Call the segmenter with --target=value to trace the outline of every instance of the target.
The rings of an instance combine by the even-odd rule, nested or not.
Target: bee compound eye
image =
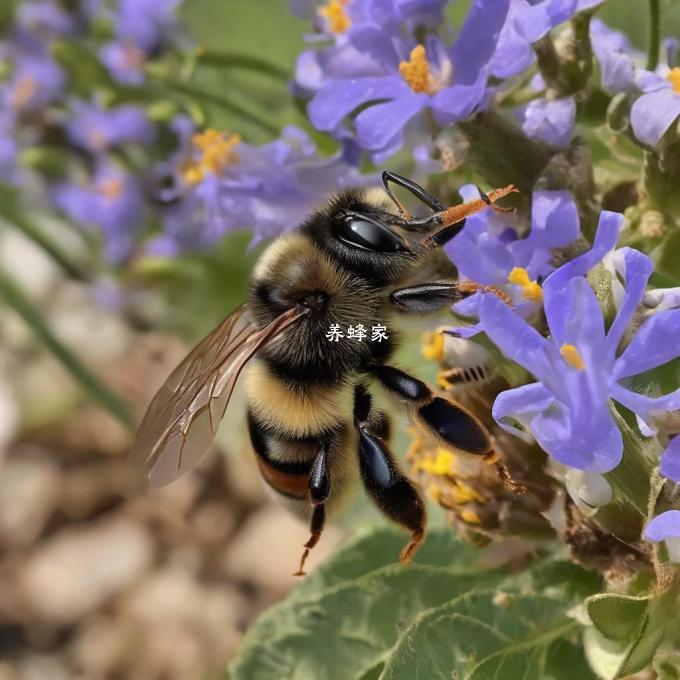
[[[374,220],[348,214],[342,221],[339,237],[345,242],[355,247],[378,252],[397,252],[406,250],[401,241],[388,227]]]

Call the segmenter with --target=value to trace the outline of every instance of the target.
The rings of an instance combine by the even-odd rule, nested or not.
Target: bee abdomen
[[[276,456],[274,450],[277,442],[267,431],[249,409],[248,414],[248,423],[249,431],[258,466],[265,482],[277,492],[286,497],[298,500],[302,500],[308,498],[309,477],[314,458],[299,460],[284,460]],[[304,444],[299,452],[304,453]]]

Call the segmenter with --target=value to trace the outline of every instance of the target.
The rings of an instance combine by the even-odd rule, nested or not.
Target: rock
[[[282,596],[297,582],[297,578],[292,575],[297,569],[303,549],[303,545],[309,538],[309,528],[289,513],[280,505],[272,501],[248,518],[226,549],[222,562],[223,568],[231,579],[253,585],[276,597]],[[316,565],[331,554],[343,536],[343,531],[331,525],[326,525],[320,541],[310,554],[305,567],[306,571],[312,571]]]
[[[49,308],[50,323],[54,333],[86,363],[95,366],[105,365],[121,357],[130,344],[133,334],[120,317],[111,313],[98,303],[89,285],[66,281],[61,287],[58,295]]]
[[[198,577],[172,565],[151,574],[125,597],[113,616],[100,616],[81,630],[74,644],[74,657],[79,670],[85,678],[122,677],[132,680],[160,677],[175,678],[188,678],[199,677],[199,669],[220,671],[225,659],[233,650],[240,636],[236,631],[247,604],[234,588],[223,584],[203,584]]]
[[[3,459],[5,450],[16,434],[19,424],[19,411],[17,402],[14,391],[10,386],[3,371],[0,374],[0,461]]]
[[[66,528],[57,533],[37,552],[29,558],[20,579],[20,585],[27,603],[34,615],[39,619],[50,623],[63,624],[75,622],[138,579],[148,569],[153,557],[153,546],[151,538],[142,528],[126,519],[107,518],[90,523],[86,528]]]
[[[57,266],[51,258],[36,244],[21,233],[14,229],[2,229],[2,237],[0,241],[0,266],[30,298],[44,298],[53,290],[59,271]]]
[[[31,456],[31,448],[22,446],[21,457],[13,457],[5,463],[0,472],[0,545],[16,547],[28,546],[40,535],[50,515],[59,501],[62,478],[56,464],[48,459]]]

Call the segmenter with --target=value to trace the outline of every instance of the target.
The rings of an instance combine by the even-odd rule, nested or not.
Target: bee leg
[[[427,384],[397,368],[385,365],[375,365],[370,369],[386,390],[404,402],[411,408],[415,408],[415,420],[422,430],[442,446],[456,451],[479,456],[491,464],[497,462],[497,455],[494,450],[492,440],[486,428],[470,413],[454,402],[439,396],[434,396]]]
[[[382,174],[382,182],[386,192],[390,198],[395,204],[400,211],[400,215],[410,221],[404,226],[413,228],[417,221],[411,220],[411,216],[409,212],[403,204],[396,196],[389,186],[390,182],[407,190],[436,212],[439,212],[445,209],[444,204],[431,194],[415,182],[395,173],[384,171]]]
[[[425,535],[426,518],[425,505],[415,486],[402,472],[390,452],[384,440],[376,433],[376,429],[385,429],[371,417],[371,397],[362,385],[358,385],[355,394],[355,424],[359,437],[359,458],[361,479],[368,494],[382,512],[389,518],[411,531],[411,538],[400,554],[400,561],[405,564],[409,563],[415,551],[422,542]]]
[[[322,533],[326,518],[325,503],[330,494],[331,486],[330,470],[328,459],[328,443],[324,443],[315,459],[310,472],[309,481],[309,497],[312,504],[312,511],[310,523],[311,536],[305,545],[298,570],[294,575],[299,576],[305,575],[304,564],[311,550],[317,543]]]
[[[403,288],[392,291],[389,298],[391,303],[401,311],[408,313],[427,313],[440,310],[476,292],[466,290],[461,284],[446,282],[431,282]]]
[[[448,242],[463,228],[466,218],[493,204],[503,196],[519,191],[511,184],[503,188],[492,190],[488,194],[483,194],[483,198],[452,206],[435,214],[430,217],[433,225],[440,224],[439,228],[421,241],[421,245],[427,249],[433,249],[441,246]]]

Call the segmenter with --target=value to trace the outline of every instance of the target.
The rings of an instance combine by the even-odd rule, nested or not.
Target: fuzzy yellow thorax
[[[239,160],[234,148],[242,141],[238,134],[227,134],[214,129],[208,129],[201,133],[195,134],[192,139],[194,150],[198,152],[196,156],[187,160],[180,169],[182,176],[188,184],[196,184],[203,180],[206,173],[221,174],[227,166],[234,164]]]
[[[577,370],[585,370],[585,363],[577,348],[572,344],[565,343],[560,348],[560,354],[568,365]]]
[[[508,276],[508,283],[520,286],[522,289],[522,294],[525,299],[538,303],[541,303],[543,299],[543,294],[540,285],[535,281],[530,280],[527,269],[520,267],[513,268]]]
[[[347,13],[346,6],[350,0],[330,0],[327,4],[318,8],[317,13],[326,20],[329,32],[336,34],[344,33],[351,27],[351,21]]]

